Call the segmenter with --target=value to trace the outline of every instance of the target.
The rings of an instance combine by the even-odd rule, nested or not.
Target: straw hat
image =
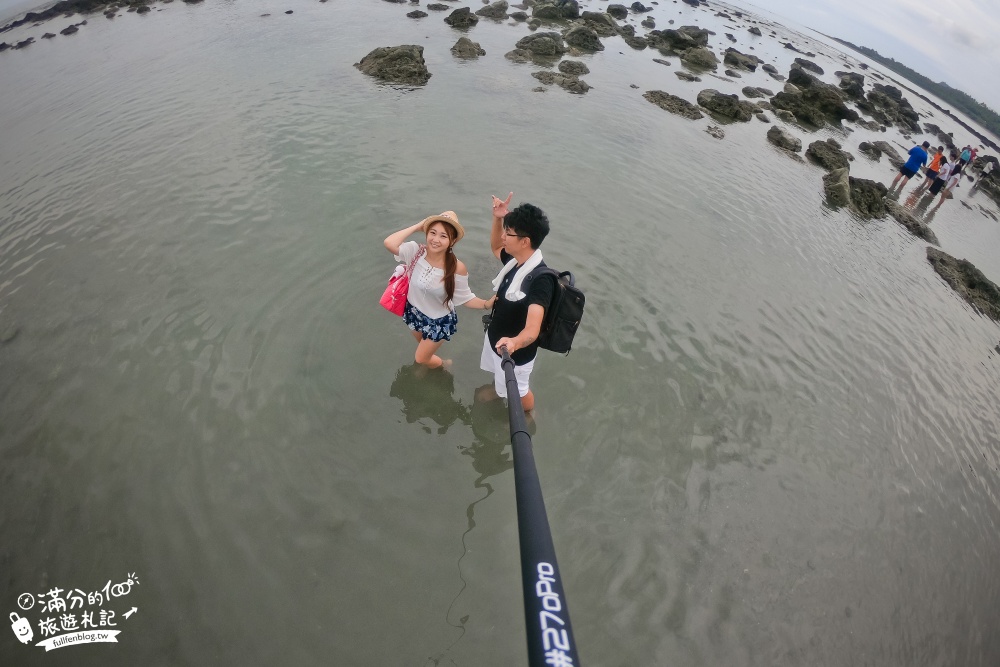
[[[455,211],[446,211],[438,215],[433,215],[426,218],[421,222],[423,231],[426,233],[431,225],[436,222],[443,222],[453,227],[456,234],[455,243],[462,239],[465,233],[464,229],[457,217]]]

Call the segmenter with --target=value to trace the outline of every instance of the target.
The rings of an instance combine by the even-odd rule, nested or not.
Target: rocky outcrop
[[[659,90],[654,90],[645,92],[643,97],[652,103],[669,112],[694,120],[702,118],[703,115],[697,107],[684,99]]]
[[[897,222],[909,231],[913,235],[935,245],[939,244],[937,237],[927,224],[917,218],[908,210],[893,200],[891,199],[885,201],[886,210]]]
[[[456,57],[464,59],[472,59],[486,55],[486,51],[481,48],[480,44],[472,41],[466,37],[461,37],[451,49],[451,53]]]
[[[822,127],[828,120],[839,124],[844,119],[854,121],[859,118],[857,112],[847,107],[838,88],[820,81],[799,67],[791,67],[788,80],[795,88],[780,92],[771,99],[771,103],[775,108],[790,111],[799,120],[817,127]]]
[[[816,74],[823,75],[824,71],[820,66],[813,62],[802,58],[795,58],[794,63],[798,65],[802,68],[806,70],[810,71]]]
[[[856,73],[837,72],[840,77],[840,88],[843,93],[852,99],[859,100],[864,98],[864,75]]]
[[[884,198],[888,191],[884,185],[872,180],[849,177],[850,195],[851,208],[862,217],[871,218],[882,218],[886,212]]]
[[[845,166],[840,168],[834,169],[823,177],[823,184],[828,204],[835,207],[845,206],[850,203],[850,191],[849,168]]]
[[[561,73],[572,76],[579,76],[588,74],[590,71],[587,65],[580,61],[564,60],[559,63],[558,68]]]
[[[753,104],[739,99],[738,95],[725,95],[714,89],[705,89],[700,92],[697,97],[698,104],[716,114],[739,121],[746,122],[752,119],[754,114],[758,110]]]
[[[550,85],[555,84],[572,93],[578,94],[582,94],[590,90],[591,86],[576,76],[543,70],[534,72],[531,75],[546,85]]]
[[[692,48],[706,47],[708,43],[708,31],[696,26],[683,26],[677,29],[651,30],[646,37],[649,45],[663,51],[682,52]]]
[[[868,142],[861,142],[858,147],[859,151],[877,162],[880,160],[882,153],[879,148]]]
[[[756,98],[771,97],[775,94],[769,90],[764,88],[747,86],[742,89],[742,93],[748,98]]]
[[[416,45],[402,45],[391,47],[380,47],[373,50],[354,66],[367,75],[386,81],[411,85],[425,85],[431,76],[423,58],[423,47]]]
[[[750,28],[749,27],[748,32],[751,34],[758,36],[762,36],[762,32],[761,31],[758,27],[754,26]]]
[[[560,57],[568,50],[563,43],[563,37],[558,32],[544,32],[530,35],[523,38],[516,43],[517,49],[521,49],[531,53],[533,57],[551,58]]]
[[[709,49],[702,47],[692,48],[687,50],[682,57],[683,61],[690,66],[699,69],[708,69],[715,70],[719,62],[715,54]]]
[[[726,49],[723,61],[726,64],[748,71],[756,71],[757,66],[763,62],[757,57],[752,55],[748,55],[730,47]]]
[[[620,29],[614,18],[610,13],[600,12],[584,11],[581,16],[583,24],[595,31],[600,37],[610,37],[619,34]]]
[[[478,16],[474,15],[469,7],[465,7],[455,10],[444,19],[445,23],[457,29],[467,29],[476,25],[479,20]]]
[[[541,2],[534,5],[532,9],[532,17],[551,20],[575,19],[579,17],[579,6],[576,0],[560,0],[552,3],[546,2]]]
[[[699,77],[690,73],[680,70],[674,72],[676,76],[680,79],[684,81],[693,82],[700,82],[702,79]]]
[[[935,248],[927,248],[927,257],[934,269],[956,292],[979,312],[995,320],[1000,320],[1000,289],[972,264],[964,259],[959,260]]]
[[[805,154],[829,172],[840,168],[849,168],[850,158],[849,154],[841,150],[839,143],[832,139],[828,139],[825,141],[816,141],[810,144]]]
[[[783,149],[798,153],[802,148],[802,143],[800,139],[796,137],[786,130],[774,125],[767,131],[767,139],[773,144]]]
[[[591,52],[603,51],[605,48],[598,35],[593,29],[584,25],[575,25],[565,33],[564,38],[566,44],[586,52]]]
[[[629,13],[628,8],[621,4],[609,4],[607,8],[606,13],[615,19],[620,20],[627,18]]]
[[[882,153],[885,154],[892,166],[897,169],[905,163],[905,160],[893,146],[887,142],[882,140],[871,142],[873,147],[874,147]]]
[[[873,84],[873,89],[867,94],[865,99],[858,102],[858,107],[872,116],[881,123],[887,125],[895,124],[912,132],[920,132],[919,116],[902,94],[899,89],[891,85]]]
[[[498,0],[491,4],[476,11],[475,14],[481,17],[497,20],[501,20],[506,19],[508,15],[507,13],[509,6],[507,0]]]

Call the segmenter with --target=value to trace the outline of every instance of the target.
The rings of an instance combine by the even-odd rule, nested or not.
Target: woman
[[[438,368],[446,364],[436,353],[443,343],[456,333],[458,320],[454,305],[464,305],[471,308],[490,310],[495,296],[489,300],[479,299],[469,288],[467,267],[454,255],[453,247],[464,235],[464,229],[453,211],[446,211],[439,215],[433,215],[412,226],[394,233],[384,240],[384,246],[400,261],[408,266],[417,257],[410,280],[408,295],[403,317],[418,344],[415,355],[416,362],[429,368]],[[405,239],[421,229],[426,235],[426,246]]]

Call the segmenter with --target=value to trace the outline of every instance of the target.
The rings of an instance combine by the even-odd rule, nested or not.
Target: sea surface
[[[90,614],[99,629],[118,629],[117,641],[46,651],[0,632],[0,663],[23,665],[526,665],[513,476],[505,407],[481,400],[479,312],[461,309],[458,335],[442,348],[452,372],[420,373],[409,332],[377,303],[394,264],[381,239],[431,214],[455,209],[468,233],[457,249],[480,296],[499,267],[488,246],[491,193],[543,207],[553,227],[542,249],[550,266],[573,271],[588,300],[582,327],[568,357],[542,352],[535,366],[534,450],[582,663],[589,666],[1000,665],[1000,472],[1000,326],[973,310],[931,269],[923,242],[891,219],[863,220],[825,205],[819,166],[793,161],[765,140],[768,124],[683,120],[644,100],[641,93],[658,88],[693,101],[699,89],[783,86],[759,69],[736,80],[679,81],[680,61],[606,37],[604,52],[578,57],[591,69],[585,96],[539,85],[529,66],[502,57],[529,28],[483,20],[468,33],[488,55],[462,62],[448,52],[459,36],[437,12],[417,21],[404,16],[415,7],[372,0],[206,2],[155,4],[151,13],[60,18],[0,35],[2,41],[37,38],[28,48],[0,53],[0,525],[0,611],[28,618],[37,642]],[[719,55],[731,44],[789,71],[791,40],[825,69],[823,80],[859,61],[818,37],[765,23],[762,38],[747,33],[748,20],[713,16],[720,9],[661,2],[651,13],[660,28],[696,24],[716,31],[709,44]],[[965,184],[929,219],[943,249],[1000,282],[998,206]],[[397,44],[420,44],[433,78],[418,90],[377,83],[353,67],[369,50]],[[890,182],[893,168],[862,156],[858,142],[883,138],[904,151],[927,136],[831,128],[815,131],[773,120],[808,142],[833,137],[855,156],[851,175]],[[910,94],[914,107],[965,145],[974,137]],[[87,17],[77,34],[41,39]]]

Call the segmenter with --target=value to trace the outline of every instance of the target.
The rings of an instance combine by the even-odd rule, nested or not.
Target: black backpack
[[[539,334],[538,343],[540,348],[560,353],[568,353],[571,349],[573,339],[582,319],[585,302],[585,294],[575,286],[575,279],[570,271],[559,272],[547,266],[536,268],[529,273],[526,279],[535,279],[542,276],[551,276],[555,281],[555,289],[549,306],[546,310],[544,320]],[[523,289],[525,293],[529,290],[526,285]]]

